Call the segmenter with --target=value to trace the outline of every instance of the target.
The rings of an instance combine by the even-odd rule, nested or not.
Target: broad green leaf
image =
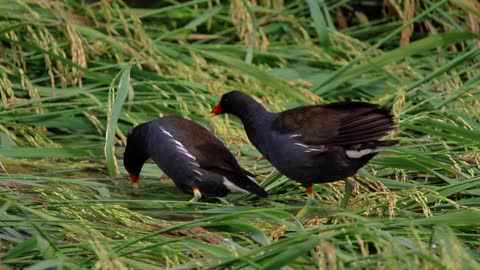
[[[115,177],[118,173],[118,166],[116,158],[114,155],[114,150],[115,136],[117,129],[117,124],[120,117],[121,110],[130,87],[130,66],[128,66],[123,72],[120,78],[118,88],[115,94],[115,98],[113,102],[108,105],[108,120],[106,132],[105,153],[105,157],[110,175]]]
[[[320,8],[318,1],[314,0],[305,0],[309,8],[310,14],[312,18],[314,23],[315,29],[319,38],[320,44],[323,47],[329,47],[331,44],[328,34],[327,25],[324,16],[321,11]],[[323,1],[321,5],[324,5]]]

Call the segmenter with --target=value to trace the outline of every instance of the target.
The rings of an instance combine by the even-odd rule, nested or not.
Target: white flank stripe
[[[296,145],[306,148],[308,148],[308,146],[304,144],[298,143],[293,143]]]
[[[183,144],[180,142],[174,139],[173,140],[175,143],[176,144],[180,147],[184,148]]]
[[[180,152],[188,157],[194,161],[196,161],[196,158],[188,152],[188,150],[184,147],[182,143],[174,139],[171,140],[176,144],[176,149]]]
[[[170,133],[162,127],[160,127],[160,128],[162,132],[170,137],[173,137],[171,133]]]
[[[323,146],[317,146],[320,148],[309,148],[304,152],[326,152],[327,150],[327,148]]]
[[[187,154],[188,153],[186,149],[182,147],[178,146],[176,146],[176,149],[184,154]]]
[[[196,158],[192,155],[190,153],[186,152],[185,155],[186,155],[190,158],[194,160],[196,160]]]
[[[178,146],[176,146],[177,150],[178,150],[185,154],[188,153],[186,149]]]
[[[298,137],[303,135],[299,134],[292,134],[294,135],[290,135],[289,138],[293,138]]]
[[[200,166],[197,162],[193,161],[194,162],[190,162],[190,164],[196,166],[196,167],[200,167]]]
[[[203,176],[203,175],[200,171],[196,170],[193,170],[194,172],[201,176]]]

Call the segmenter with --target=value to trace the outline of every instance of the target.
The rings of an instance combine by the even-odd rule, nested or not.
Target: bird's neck
[[[241,119],[242,123],[245,125],[249,125],[253,124],[266,117],[269,113],[263,106],[263,105],[253,99],[251,99],[247,101],[249,102],[244,102],[241,106],[242,108],[235,113],[234,114]]]
[[[256,108],[248,110],[249,111],[244,111],[239,117],[244,125],[245,126],[255,126],[260,124],[267,118],[270,113],[263,107],[261,106]]]
[[[276,113],[268,112],[262,107],[263,110],[258,111],[255,113],[250,113],[240,118],[243,124],[248,137],[251,142],[265,157],[268,153],[266,152],[268,147],[269,137],[269,130],[276,116]]]

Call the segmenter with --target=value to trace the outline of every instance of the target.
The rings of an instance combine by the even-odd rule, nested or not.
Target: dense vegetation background
[[[53,1],[5,0],[0,5],[0,269],[61,269],[165,269],[214,268],[283,269],[480,269],[480,104],[479,35],[480,5],[476,0],[296,1],[237,0],[153,1]],[[209,112],[223,92],[237,88],[258,97],[270,110],[280,110],[306,104],[323,103],[346,99],[369,101],[392,108],[400,128],[391,136],[400,139],[400,145],[385,151],[359,172],[356,178],[359,185],[346,210],[339,207],[343,194],[343,181],[315,186],[321,206],[305,220],[296,220],[295,215],[305,200],[304,190],[297,184],[278,174],[248,142],[240,122],[228,116],[210,117]],[[135,198],[121,162],[126,133],[133,125],[167,114],[178,114],[203,124],[224,139],[244,167],[254,172],[272,196],[266,199],[234,194],[222,199],[188,204],[189,195],[178,193],[169,179],[158,180],[161,173],[151,162],[144,167],[140,196]]]

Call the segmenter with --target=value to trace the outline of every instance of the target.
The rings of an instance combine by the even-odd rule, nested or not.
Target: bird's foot
[[[314,199],[308,198],[306,203],[304,207],[297,213],[296,218],[298,219],[302,219],[306,218],[310,216],[315,212],[313,208],[316,206],[316,200]]]
[[[194,197],[188,202],[198,202],[202,197],[200,190],[197,188],[195,187],[191,190],[193,190]]]
[[[345,190],[344,197],[342,203],[342,208],[346,209],[350,198],[357,184],[355,180],[349,180],[348,177],[345,181]]]
[[[309,194],[307,197],[306,205],[304,206],[309,207],[316,206],[317,204],[317,202],[315,198],[315,196],[312,192],[312,194]]]
[[[317,205],[317,201],[316,201],[314,192],[312,188],[313,187],[307,187],[307,191],[306,189],[307,195],[307,200],[305,206],[298,212],[296,216],[298,219],[302,219],[306,217],[306,216],[309,212],[310,208],[315,206]]]
[[[139,191],[139,184],[140,183],[136,182],[132,184],[133,188],[132,195],[136,197],[139,197],[140,196]]]

